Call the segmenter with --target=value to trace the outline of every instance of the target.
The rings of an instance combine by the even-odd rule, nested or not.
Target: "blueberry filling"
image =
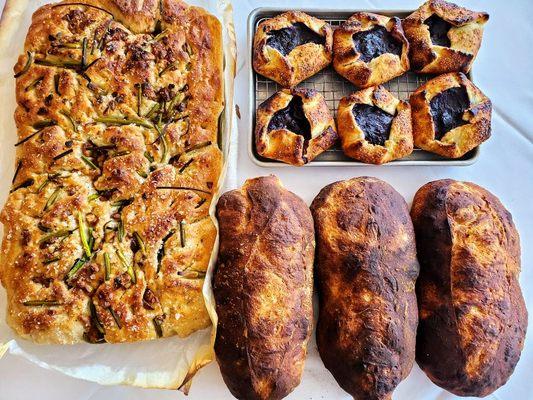
[[[467,123],[462,117],[465,110],[469,109],[470,103],[465,87],[461,86],[448,89],[433,97],[430,102],[430,108],[433,120],[435,131],[435,139],[439,140],[449,131],[457,127]]]
[[[314,43],[324,45],[325,43],[325,38],[321,36],[302,23],[299,22],[292,25],[292,26],[269,32],[269,36],[267,40],[267,45],[277,50],[286,57],[294,48],[307,43]]]
[[[446,47],[450,47],[451,43],[448,36],[448,32],[452,26],[452,25],[435,14],[425,20],[424,24],[428,26],[432,43],[435,45]]]
[[[299,135],[303,136],[305,140],[311,140],[311,127],[304,113],[302,98],[294,95],[287,107],[276,112],[271,119],[268,126],[269,131],[274,130],[285,129]]]
[[[383,26],[378,26],[373,29],[357,33],[353,35],[353,41],[355,49],[360,55],[360,59],[365,62],[367,62],[385,53],[391,53],[400,56],[402,51],[402,44],[395,39],[390,32],[388,32]]]
[[[388,140],[392,123],[394,116],[386,112],[378,107],[365,104],[355,104],[352,109],[352,112],[359,127],[363,132],[365,139],[370,143],[376,145],[384,145],[386,140]]]

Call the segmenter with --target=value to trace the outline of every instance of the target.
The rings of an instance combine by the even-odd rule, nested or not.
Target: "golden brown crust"
[[[338,28],[334,30],[333,41],[334,57],[333,66],[339,74],[360,88],[366,88],[384,83],[400,75],[409,70],[409,44],[404,34],[400,20],[397,16],[392,18],[372,13],[358,12],[353,15]],[[371,30],[378,26],[383,26],[402,46],[401,55],[386,53],[374,58],[368,62],[361,60],[361,56],[354,46],[353,36],[358,33]]]
[[[339,135],[341,139],[344,153],[348,156],[365,163],[382,164],[411,154],[413,149],[413,140],[411,120],[411,109],[409,103],[399,100],[382,86],[378,86],[361,90],[341,99],[338,106],[337,119]],[[352,111],[355,104],[366,104],[380,108],[389,114],[394,115],[388,140],[383,145],[371,143],[365,139],[365,132],[359,127]]]
[[[459,158],[488,139],[491,134],[491,121],[492,105],[490,100],[462,73],[448,73],[437,77],[427,82],[411,94],[410,101],[412,113],[414,144],[420,148],[450,158]],[[436,139],[435,126],[430,106],[431,99],[450,88],[465,87],[470,105],[462,117],[463,124],[447,132],[438,140]]]
[[[474,12],[442,0],[430,0],[423,4],[420,8],[403,20],[403,28],[410,45],[410,54],[411,68],[417,72],[439,74],[449,72],[469,72],[482,42],[483,26],[489,20],[489,15],[484,12]],[[433,15],[435,15],[452,25],[447,35],[450,42],[449,47],[434,44],[431,38],[429,28],[424,22]]]
[[[209,204],[217,186],[222,164],[222,155],[217,145],[218,119],[223,107],[222,57],[221,26],[217,19],[204,10],[177,0],[158,1],[96,0],[67,2],[43,6],[35,12],[27,37],[24,53],[15,67],[17,107],[15,117],[18,133],[17,168],[12,191],[1,214],[5,232],[2,248],[0,274],[8,295],[8,322],[19,335],[39,343],[75,343],[83,340],[117,342],[143,340],[172,335],[185,336],[210,324],[202,294],[203,279],[217,232],[208,214]]]
[[[413,228],[405,200],[388,184],[375,178],[362,177],[334,183],[323,188],[311,205],[317,237],[316,281],[318,288],[320,310],[317,328],[317,343],[320,356],[341,387],[357,399],[390,399],[393,390],[409,373],[414,362],[417,319],[417,309],[415,293],[415,282],[418,272]]]
[[[313,89],[295,88],[293,89],[282,89],[269,98],[258,107],[256,115],[255,140],[258,154],[264,157],[281,161],[292,165],[301,166],[311,161],[320,154],[334,145],[338,138],[335,122],[322,95]],[[286,109],[295,95],[302,99],[304,115],[310,125],[310,140],[301,135],[285,128],[281,129],[269,129],[270,121],[278,111]]]
[[[510,214],[496,197],[486,190],[474,184],[446,179],[428,183],[419,189],[415,196],[411,212],[416,234],[421,271],[417,286],[420,320],[417,341],[417,362],[433,382],[459,396],[486,396],[505,383],[513,371],[522,351],[527,325],[527,312],[518,281],[520,269],[520,249],[519,236]]]
[[[248,179],[242,188],[223,194],[217,206],[217,215],[220,226],[220,248],[218,261],[213,280],[213,287],[218,318],[218,324],[215,350],[223,378],[234,396],[241,399],[275,400],[283,398],[299,384],[304,365],[307,346],[312,330],[312,304],[314,237],[313,221],[308,207],[300,198],[283,188],[280,181],[274,176]]]
[[[284,87],[293,87],[304,80],[312,76],[330,64],[332,60],[333,35],[331,26],[324,21],[298,11],[289,11],[264,21],[259,24],[254,37],[253,52],[253,66],[256,72],[275,81]],[[297,46],[289,54],[285,55],[267,44],[270,32],[289,27],[296,23],[302,23],[317,34],[324,38],[324,44],[314,43],[308,43]]]

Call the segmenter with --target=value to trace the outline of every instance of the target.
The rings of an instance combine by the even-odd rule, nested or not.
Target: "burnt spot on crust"
[[[435,139],[439,140],[449,131],[467,123],[467,122],[463,120],[463,113],[470,107],[470,102],[465,86],[461,86],[448,89],[438,94],[431,99],[430,104],[430,108],[435,130]]]
[[[384,145],[386,140],[388,140],[394,116],[375,106],[371,106],[367,104],[355,104],[352,109],[352,114],[353,114],[357,124],[364,134],[366,140],[370,143],[376,145]]]
[[[428,26],[432,43],[435,45],[446,47],[450,47],[451,43],[448,36],[448,32],[452,26],[452,25],[434,13],[433,15],[425,20],[424,24]]]
[[[303,102],[301,96],[293,96],[287,107],[280,110],[275,113],[269,123],[268,128],[269,131],[274,130],[285,129],[297,134],[303,136],[305,140],[311,140],[311,126],[305,115],[303,108]]]
[[[386,53],[391,53],[398,56],[401,56],[402,48],[402,44],[389,32],[382,26],[377,26],[370,30],[359,32],[353,35],[353,41],[355,49],[360,55],[359,59],[365,62],[368,62]]]
[[[294,48],[307,43],[313,43],[323,45],[325,44],[325,38],[315,32],[303,23],[298,22],[288,27],[271,31],[267,40],[267,45],[277,50],[286,57]]]

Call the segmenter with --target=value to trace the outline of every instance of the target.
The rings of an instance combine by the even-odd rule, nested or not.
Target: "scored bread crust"
[[[215,351],[223,378],[232,394],[240,399],[274,400],[283,398],[299,384],[303,370],[308,343],[313,327],[313,309],[312,302],[313,280],[314,236],[312,216],[306,204],[298,197],[284,188],[274,175],[247,180],[241,189],[233,190],[222,195],[217,205],[217,216],[220,228],[220,251],[213,279],[213,288],[218,318],[218,324]]]
[[[447,73],[433,78],[418,88],[411,95],[409,100],[411,107],[414,144],[421,149],[435,153],[448,158],[459,158],[491,137],[491,124],[492,102],[462,73]],[[469,99],[469,107],[463,114],[462,119],[465,123],[447,132],[440,139],[436,139],[434,123],[430,105],[431,100],[439,94],[449,89],[461,86],[465,88]]]
[[[333,66],[338,73],[358,87],[363,88],[382,84],[404,73],[409,70],[409,44],[404,34],[401,23],[399,18],[395,17],[390,18],[379,14],[361,12],[357,12],[334,31],[333,40],[334,57]],[[381,25],[397,40],[403,45],[400,56],[390,53],[385,53],[367,62],[360,60],[360,54],[355,50],[353,38],[355,34],[373,29]]]
[[[449,72],[469,72],[480,47],[482,40],[484,25],[489,20],[489,15],[484,12],[475,12],[442,0],[429,0],[402,21],[403,28],[410,45],[409,55],[412,69],[416,72],[438,74]],[[452,25],[447,35],[450,41],[450,47],[441,46],[433,44],[428,27],[423,22],[432,15],[436,15]]]
[[[417,296],[420,314],[417,341],[417,363],[433,382],[456,395],[483,397],[488,395],[506,382],[514,370],[524,344],[527,325],[527,312],[519,284],[520,262],[520,239],[511,215],[496,196],[474,183],[445,179],[428,183],[420,188],[414,197],[411,213],[416,235],[418,255],[421,268],[417,286]]]
[[[369,177],[360,177],[331,184],[322,189],[313,201],[311,208],[315,224],[317,248],[315,270],[319,301],[319,315],[317,327],[317,346],[325,366],[333,375],[341,387],[357,399],[390,399],[395,388],[410,373],[415,357],[415,341],[418,316],[415,292],[415,283],[419,270],[416,254],[413,228],[405,199],[388,184],[378,179]]]
[[[39,343],[76,343],[84,340],[118,342],[154,339],[161,336],[186,336],[211,324],[202,295],[203,280],[217,232],[208,212],[211,199],[217,190],[223,157],[217,145],[219,116],[223,108],[223,65],[220,21],[202,9],[179,1],[86,0],[45,5],[34,13],[23,53],[15,67],[17,107],[15,117],[18,134],[17,163],[12,189],[0,216],[5,228],[1,257],[0,276],[8,297],[8,323],[20,336]]]

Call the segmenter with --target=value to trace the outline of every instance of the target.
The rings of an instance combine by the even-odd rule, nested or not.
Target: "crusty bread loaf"
[[[406,202],[389,184],[374,178],[362,177],[327,185],[314,200],[311,207],[317,235],[317,246],[316,279],[319,291],[320,311],[317,329],[317,342],[320,356],[341,387],[359,400],[390,399],[394,389],[409,373],[414,362],[417,319],[417,310],[415,294],[415,282],[418,272],[413,228]]]
[[[486,396],[505,383],[513,371],[522,350],[527,324],[527,313],[518,281],[520,269],[520,250],[519,237],[510,214],[495,196],[475,184],[446,179],[430,182],[419,189],[415,196],[411,212],[416,233],[418,256],[422,269],[417,285],[417,293],[420,316],[416,352],[417,362],[433,382],[451,392],[463,396]]]
[[[220,248],[218,261],[213,280],[213,287],[218,317],[218,324],[215,350],[223,377],[233,395],[240,399],[282,399],[299,384],[305,360],[307,345],[312,329],[312,302],[314,242],[313,222],[309,209],[301,199],[284,189],[276,177],[270,176],[248,180],[241,189],[231,191],[222,196],[217,207],[217,215],[220,226]]]

